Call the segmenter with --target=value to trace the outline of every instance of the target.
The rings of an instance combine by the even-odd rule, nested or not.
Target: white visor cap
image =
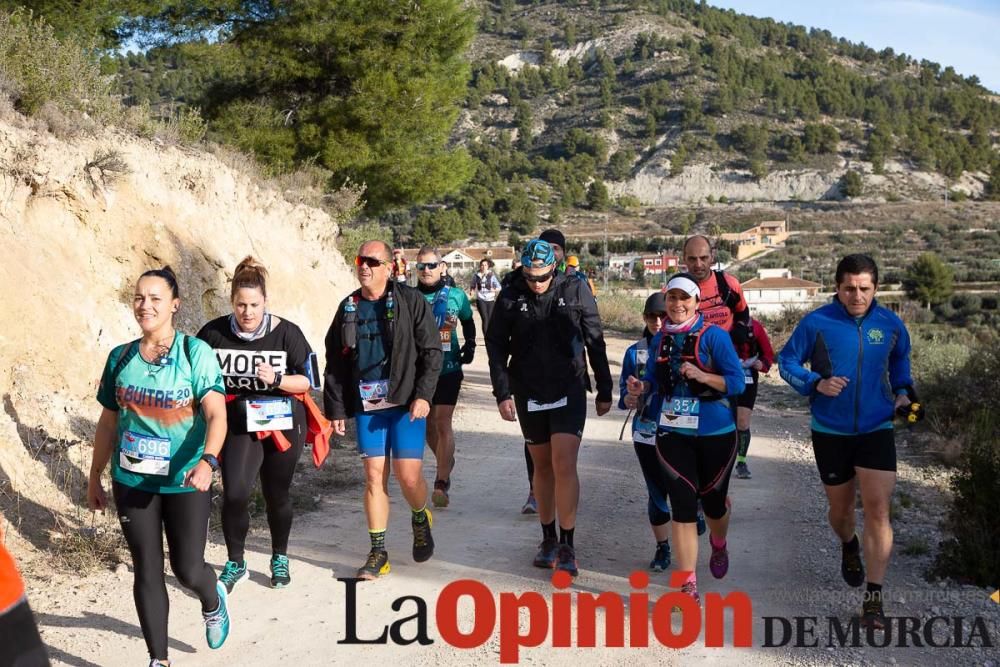
[[[668,283],[666,288],[668,292],[673,289],[678,289],[684,292],[690,296],[700,298],[700,289],[697,283],[684,276],[674,276]]]

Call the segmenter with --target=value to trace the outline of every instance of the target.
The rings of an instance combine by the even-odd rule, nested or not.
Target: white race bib
[[[165,476],[169,474],[171,455],[171,445],[169,439],[139,434],[126,430],[122,435],[120,442],[119,466],[123,469],[137,474]]]
[[[744,379],[746,385],[753,385],[754,383],[753,372],[753,368],[744,368]]]
[[[450,352],[451,348],[452,328],[444,328],[439,330],[440,340],[441,347],[443,352]]]
[[[279,431],[288,430],[293,428],[292,398],[283,397],[253,400],[246,400],[246,410],[247,422],[246,427],[248,432],[271,431]]]
[[[679,429],[691,429],[695,430],[698,428],[700,399],[690,397],[674,397],[663,401],[659,422],[661,426]]]
[[[389,390],[388,380],[378,380],[376,381],[363,381],[359,382],[359,392],[364,412],[380,410],[395,407],[397,405],[387,402]]]
[[[562,398],[550,403],[540,403],[530,398],[527,402],[527,408],[528,412],[532,412],[545,411],[560,408],[566,406],[568,402],[568,397],[564,397]]]
[[[657,424],[653,421],[639,418],[635,423],[633,430],[633,438],[634,442],[650,445],[656,445]]]

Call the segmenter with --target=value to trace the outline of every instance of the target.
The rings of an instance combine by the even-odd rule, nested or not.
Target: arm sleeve
[[[195,398],[200,400],[211,391],[215,391],[225,395],[225,390],[222,373],[215,352],[209,344],[199,339],[192,337],[191,346],[191,366],[192,376],[191,380]]]
[[[458,316],[460,320],[462,327],[463,349],[470,347],[474,348],[476,345],[476,327],[470,300],[463,292],[460,292],[461,296],[461,304]]]
[[[440,336],[431,307],[419,292],[413,290],[413,298],[408,301],[413,317],[413,333],[417,354],[415,389],[415,398],[432,401],[443,362]]]
[[[343,349],[341,330],[343,315],[343,303],[341,303],[325,338],[325,346],[326,362],[324,374],[323,391],[325,415],[331,419],[344,419],[348,417],[348,413],[346,403],[347,399],[345,389],[351,378],[351,365],[353,361]]]
[[[767,334],[762,324],[754,320],[753,322],[754,332],[760,351],[760,359],[763,364],[762,372],[767,373],[774,364],[774,351]]]
[[[618,408],[622,410],[626,409],[624,399],[627,394],[627,378],[635,373],[636,367],[636,351],[635,346],[630,346],[626,351],[622,363],[622,367],[619,379],[619,393]]]
[[[510,340],[512,332],[512,309],[505,308],[505,299],[502,291],[485,334],[486,345],[493,393],[498,403],[511,397],[508,365],[510,354]]]
[[[819,374],[804,367],[804,362],[812,356],[814,341],[815,337],[807,317],[797,325],[789,340],[779,354],[778,360],[780,376],[804,397],[812,394],[815,382],[822,378]]]
[[[594,373],[597,391],[597,400],[604,402],[611,402],[613,395],[613,382],[610,370],[599,312],[596,301],[586,284],[581,281],[576,281],[580,302],[582,304],[580,324],[591,367]]]
[[[909,335],[905,325],[898,321],[899,333],[889,357],[889,374],[890,384],[894,393],[899,393],[913,384],[910,359],[911,344]]]
[[[312,352],[312,350],[304,334],[298,326],[295,326],[286,340],[286,347],[288,374],[294,374],[308,376],[309,372],[307,368],[309,357]],[[285,324],[290,324],[287,320]]]

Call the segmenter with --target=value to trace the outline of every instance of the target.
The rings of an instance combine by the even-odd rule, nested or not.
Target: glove
[[[475,352],[475,341],[467,341],[463,346],[461,350],[461,356],[460,363],[463,365],[471,364],[474,358]]]

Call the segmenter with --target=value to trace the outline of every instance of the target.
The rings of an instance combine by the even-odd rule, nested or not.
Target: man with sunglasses
[[[441,341],[430,306],[418,291],[392,280],[391,248],[382,241],[364,242],[354,262],[361,287],[342,301],[326,337],[326,366],[324,388],[324,406],[338,436],[345,434],[345,420],[354,416],[357,421],[357,446],[364,463],[366,482],[364,503],[372,549],[356,576],[371,580],[388,573],[390,568],[385,539],[389,510],[387,487],[389,457],[403,495],[411,510],[414,562],[424,562],[433,555],[432,515],[426,507],[428,492],[421,468],[427,420],[442,364]]]
[[[443,364],[428,419],[427,442],[437,460],[437,472],[431,499],[436,508],[449,506],[450,477],[455,461],[455,444],[452,423],[455,408],[463,379],[462,365],[471,363],[474,359],[476,330],[470,302],[464,291],[446,283],[443,276],[444,264],[436,248],[425,246],[420,249],[417,256],[416,269],[418,280],[417,287],[430,305],[439,332],[443,356]],[[459,348],[456,327],[461,321],[464,344]]]
[[[575,577],[578,573],[574,542],[574,533],[579,495],[577,459],[586,417],[585,349],[595,374],[597,387],[596,408],[598,416],[610,411],[613,385],[597,305],[587,286],[556,271],[556,255],[550,243],[536,238],[527,244],[522,254],[522,275],[502,290],[486,337],[491,379],[502,419],[519,422],[534,464],[534,490],[544,539],[532,564],[538,567],[560,569]],[[560,525],[558,538],[556,531],[557,518]]]

